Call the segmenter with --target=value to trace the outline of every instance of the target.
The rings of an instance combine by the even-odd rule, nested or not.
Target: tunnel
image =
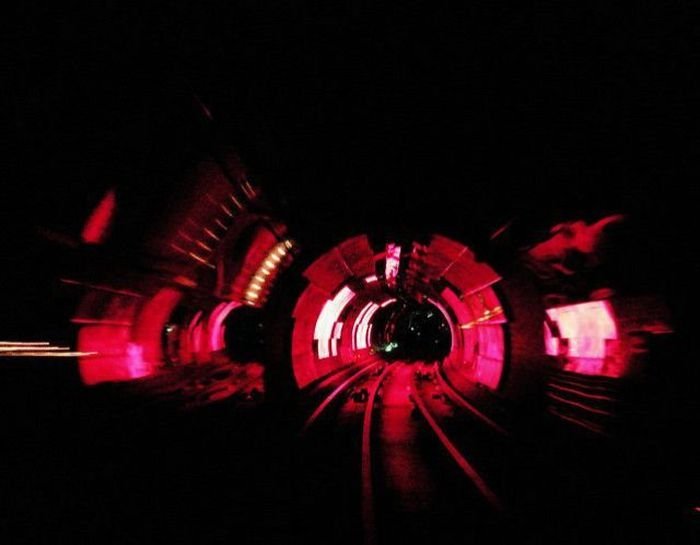
[[[684,37],[693,20],[681,13],[631,15],[616,6],[504,10],[475,6],[458,9],[413,2],[396,11],[352,2],[338,10],[308,3],[177,3],[167,8],[100,5],[71,9],[19,7],[12,37],[11,138],[2,217],[2,339],[3,488],[9,501],[0,518],[0,533],[8,543],[188,541],[206,543],[585,543],[696,543],[700,533],[700,476],[697,471],[698,375],[693,327],[695,274],[694,215],[684,210],[697,200],[694,116],[689,115],[691,56]]]

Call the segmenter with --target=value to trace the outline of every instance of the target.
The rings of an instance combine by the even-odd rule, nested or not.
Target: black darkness
[[[70,300],[64,300],[56,282],[66,248],[49,240],[58,236],[76,237],[87,214],[108,187],[116,185],[122,197],[119,211],[137,234],[185,171],[212,142],[233,144],[310,259],[347,236],[367,231],[384,238],[439,232],[480,248],[496,228],[515,217],[513,247],[543,235],[554,222],[622,211],[635,219],[637,257],[649,271],[643,282],[668,296],[680,329],[689,328],[691,281],[697,269],[694,247],[700,166],[700,125],[694,108],[699,96],[697,16],[682,3],[654,2],[626,10],[618,3],[561,2],[521,3],[516,7],[495,6],[493,2],[456,2],[449,7],[433,2],[404,1],[382,9],[374,2],[247,2],[93,2],[85,6],[18,4],[9,18],[3,88],[9,91],[7,160],[3,162],[0,237],[1,336],[10,340],[69,340]],[[193,106],[194,94],[211,108],[214,126],[203,121]]]
[[[221,2],[213,5],[179,2],[170,5],[125,7],[115,2],[99,2],[83,8],[19,6],[9,34],[10,146],[3,207],[6,287],[39,304],[47,266],[41,233],[47,230],[76,236],[89,210],[109,186],[116,184],[124,195],[120,211],[138,230],[196,157],[212,140],[234,145],[309,254],[317,254],[346,235],[366,231],[394,237],[437,231],[476,244],[508,219],[515,218],[522,240],[532,241],[556,221],[620,211],[633,212],[656,265],[675,270],[686,269],[692,220],[680,208],[696,196],[698,125],[692,108],[697,92],[697,59],[693,37],[694,18],[680,6],[633,10],[555,2],[512,9],[479,2],[449,7],[415,1],[382,11],[371,3],[353,2],[331,8],[320,2]],[[207,128],[192,106],[194,93],[209,106],[217,122]],[[18,335],[31,322],[13,314]]]

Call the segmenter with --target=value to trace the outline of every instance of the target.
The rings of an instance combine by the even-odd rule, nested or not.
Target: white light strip
[[[379,307],[373,302],[369,302],[359,313],[353,325],[352,334],[352,346],[353,350],[360,348],[365,348],[367,344],[364,344],[364,335],[366,335],[366,329],[367,323],[365,317],[368,312],[374,307],[376,307],[372,313]],[[364,324],[364,329],[360,329]]]
[[[348,286],[344,286],[336,295],[333,299],[328,300],[324,305],[318,317],[315,327],[314,334],[314,338],[318,343],[317,356],[321,359],[330,357],[329,346],[329,342],[332,337],[334,325],[338,320],[343,310],[351,300],[355,297],[355,293]]]
[[[0,341],[0,346],[47,346],[51,343],[47,342],[28,342],[20,341],[16,342],[10,341]]]
[[[373,305],[363,318],[362,323],[359,325],[357,333],[356,342],[357,349],[364,349],[368,347],[368,333],[371,326],[370,322],[372,318],[376,312],[381,306],[374,304]]]

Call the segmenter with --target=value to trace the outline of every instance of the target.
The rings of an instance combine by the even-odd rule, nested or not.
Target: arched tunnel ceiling
[[[434,312],[441,312],[449,332],[449,348],[439,356],[447,365],[452,364],[475,381],[495,390],[502,380],[505,350],[501,325],[507,322],[502,305],[492,288],[501,278],[489,265],[477,262],[469,247],[440,235],[432,234],[426,246],[415,242],[408,247],[421,251],[412,251],[401,265],[399,245],[388,243],[377,251],[364,234],[343,241],[316,259],[304,272],[308,284],[297,301],[292,314],[294,325],[291,342],[291,363],[297,385],[302,387],[370,353],[383,352],[388,358],[399,345],[394,336],[395,323],[420,305],[431,304]],[[406,358],[428,357],[429,349],[412,354],[397,350]],[[412,266],[415,272],[413,276],[407,275]],[[396,268],[388,267],[392,259]],[[426,340],[413,346],[425,345]]]

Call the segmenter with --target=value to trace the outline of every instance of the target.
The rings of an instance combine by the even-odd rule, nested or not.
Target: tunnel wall
[[[79,372],[84,383],[90,385],[106,381],[120,381],[144,377],[156,373],[159,365],[163,363],[163,355],[161,335],[166,322],[182,297],[182,291],[172,287],[164,287],[149,297],[132,297],[124,307],[121,303],[125,298],[121,295],[107,292],[102,294],[94,293],[88,300],[92,301],[92,306],[83,303],[82,312],[92,312],[92,316],[81,313],[74,321],[79,324],[77,344],[80,352],[93,352],[94,355],[79,357]],[[97,304],[97,300],[101,300],[101,304]]]
[[[349,357],[347,332],[352,326],[353,309],[357,301],[340,309],[341,313],[333,324],[324,324],[328,327],[332,327],[332,338],[328,342],[335,345],[338,352],[334,355],[332,346],[328,347],[332,353],[325,355],[327,347],[319,347],[320,342],[326,342],[325,338],[320,340],[315,338],[319,322],[319,318],[327,305],[345,289],[357,293],[349,287],[353,282],[362,283],[364,277],[374,274],[374,255],[368,239],[364,234],[348,239],[319,257],[302,273],[309,283],[301,294],[292,313],[294,324],[291,341],[291,352],[292,366],[297,385],[300,389],[313,381],[345,365],[356,361],[355,356]],[[342,330],[338,336],[336,332],[342,322]]]

